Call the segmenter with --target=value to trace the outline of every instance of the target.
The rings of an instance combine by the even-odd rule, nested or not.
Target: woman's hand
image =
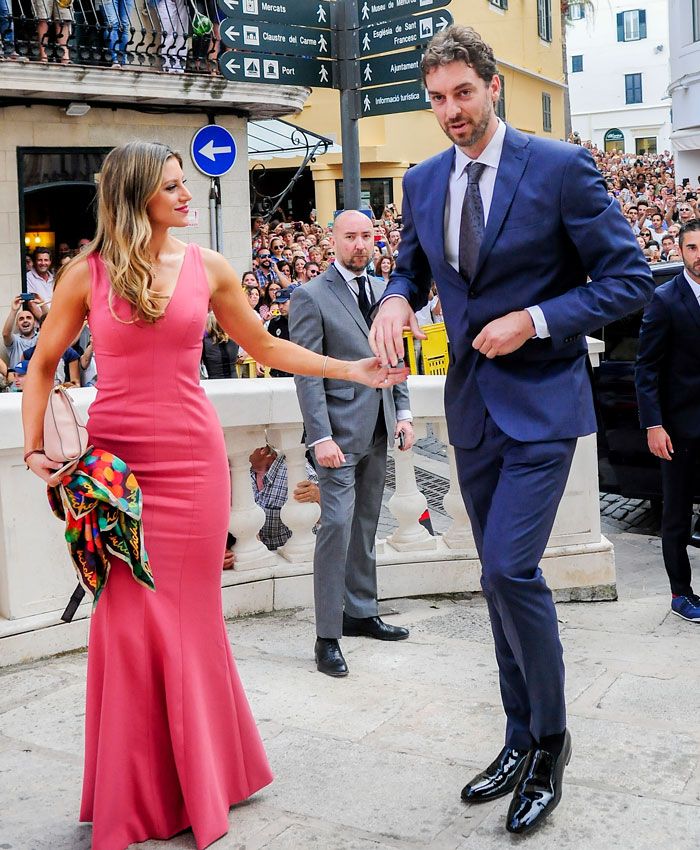
[[[36,452],[27,457],[26,462],[27,467],[45,482],[49,483],[49,479],[53,472],[62,466],[61,462],[52,461],[43,453]]]
[[[383,367],[378,357],[371,357],[350,363],[349,379],[358,383],[374,388],[386,388],[405,381],[411,371],[406,367]]]

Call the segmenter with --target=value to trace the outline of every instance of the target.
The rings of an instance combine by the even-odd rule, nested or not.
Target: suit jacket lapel
[[[684,305],[690,314],[691,317],[700,329],[700,305],[693,291],[682,273],[678,276],[678,282],[680,294]]]
[[[360,328],[365,336],[368,336],[369,330],[356,301],[350,292],[344,279],[335,266],[333,266],[329,283],[330,289]]]
[[[435,172],[433,185],[434,191],[430,193],[433,200],[432,205],[432,213],[429,218],[432,226],[433,233],[431,238],[432,244],[440,245],[443,258],[444,256],[445,230],[444,232],[445,212],[448,201],[448,193],[450,176],[454,165],[455,153],[454,146],[451,146],[441,157],[438,161]]]
[[[480,249],[475,274],[476,276],[491,250],[515,195],[517,188],[526,166],[530,155],[528,149],[529,141],[525,134],[520,133],[507,126],[490,209],[488,219]]]

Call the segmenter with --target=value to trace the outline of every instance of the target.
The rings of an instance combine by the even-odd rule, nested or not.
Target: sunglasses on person
[[[270,258],[270,253],[259,253],[258,255],[258,259],[261,259]]]

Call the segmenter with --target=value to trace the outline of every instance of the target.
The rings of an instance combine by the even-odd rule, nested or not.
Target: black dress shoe
[[[343,619],[342,634],[345,636],[364,636],[387,641],[393,641],[406,639],[409,635],[409,630],[405,628],[391,625],[383,622],[379,616],[364,618],[356,618],[343,613]]]
[[[537,746],[530,750],[520,781],[514,792],[507,816],[506,828],[509,832],[521,834],[531,831],[542,823],[556,807],[561,800],[564,768],[570,762],[572,746],[570,733],[566,730],[561,751],[556,755]]]
[[[473,803],[486,802],[504,796],[513,791],[519,780],[528,754],[528,750],[521,750],[510,747],[505,747],[494,761],[483,771],[477,775],[462,789],[461,796],[465,802]]]
[[[315,657],[317,668],[320,672],[333,677],[343,677],[348,675],[348,668],[339,646],[338,639],[329,639],[317,637],[315,648]]]

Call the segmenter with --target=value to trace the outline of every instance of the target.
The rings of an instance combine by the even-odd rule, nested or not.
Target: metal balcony
[[[231,113],[253,118],[271,118],[299,111],[309,93],[305,88],[228,82],[219,74],[218,61],[220,47],[218,15],[215,0],[74,0],[0,0],[0,106],[34,103],[67,103],[76,99],[96,105],[150,109],[173,107],[180,111],[210,111],[219,114]]]

